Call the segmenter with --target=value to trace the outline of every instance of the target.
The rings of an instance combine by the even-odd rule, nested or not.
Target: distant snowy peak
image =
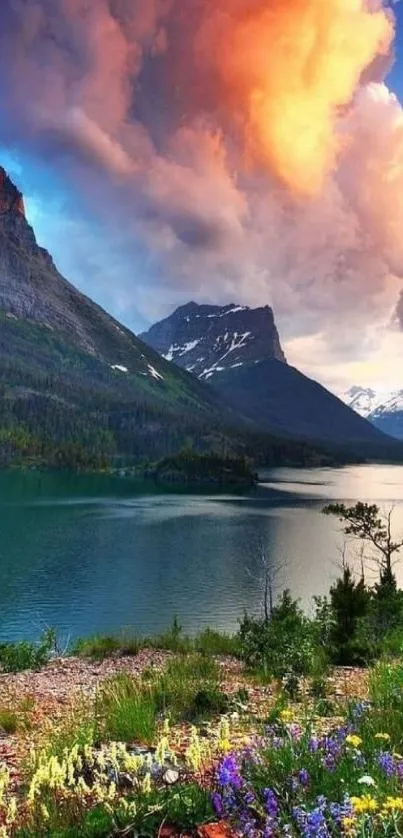
[[[377,393],[373,390],[369,388],[363,388],[358,386],[354,386],[340,395],[341,400],[362,416],[366,418],[372,413],[377,400]]]
[[[376,391],[369,389],[354,386],[339,397],[358,413],[366,418],[372,418],[386,412],[396,412],[403,411],[403,390],[389,391]]]
[[[362,416],[369,420],[377,427],[387,433],[398,438],[403,438],[403,389],[392,391],[375,391],[371,389],[353,386],[339,397],[354,410]]]
[[[217,373],[246,364],[253,364],[270,358],[286,363],[271,308],[267,306],[255,309],[231,303],[225,306],[200,305],[192,302],[179,308],[167,319],[154,325],[142,338],[168,360],[174,362],[200,378],[209,381]]]

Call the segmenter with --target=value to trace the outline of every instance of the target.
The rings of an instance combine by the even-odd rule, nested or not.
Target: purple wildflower
[[[236,758],[234,754],[228,754],[222,761],[218,771],[218,780],[221,786],[225,787],[229,786],[235,789],[240,789],[243,783],[240,773],[240,769]]]
[[[310,779],[308,771],[305,769],[301,769],[298,776],[299,782],[303,787],[307,787],[309,785],[309,781]]]
[[[393,755],[387,752],[381,752],[378,757],[378,764],[388,777],[392,777],[395,773],[396,764]]]
[[[267,788],[263,790],[263,794],[265,805],[265,809],[269,817],[274,818],[278,817],[279,810],[279,806],[278,801],[276,795],[272,789]]]
[[[211,799],[214,811],[218,817],[223,817],[225,813],[224,803],[222,796],[218,793],[213,793]]]

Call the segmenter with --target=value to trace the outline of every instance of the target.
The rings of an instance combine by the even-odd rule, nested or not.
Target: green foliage
[[[194,646],[195,650],[207,655],[228,656],[239,656],[239,639],[237,635],[230,635],[207,628],[195,637],[194,642]]]
[[[16,732],[19,726],[18,715],[13,711],[9,709],[0,709],[0,730],[7,734],[12,734]]]
[[[334,663],[342,665],[363,665],[369,657],[369,649],[359,635],[360,620],[368,615],[370,602],[370,595],[365,585],[363,577],[356,583],[349,567],[345,565],[342,576],[330,589],[330,599],[334,620],[329,639],[331,648],[333,652],[332,656]]]
[[[297,601],[293,600],[289,592],[285,590],[279,602],[274,608],[270,620],[252,618],[246,614],[240,624],[240,642],[241,654],[248,667],[255,670],[261,670],[271,676],[284,679],[309,674],[313,667],[316,654],[316,645],[311,621],[305,617]]]
[[[240,482],[251,485],[257,480],[244,457],[224,457],[214,453],[201,454],[188,450],[183,450],[179,454],[165,458],[156,465],[156,479],[174,482],[180,481],[189,482],[212,482],[224,485]]]
[[[186,719],[192,721],[224,712],[228,707],[228,701],[220,689],[220,668],[212,658],[202,655],[192,654],[173,658],[162,673],[154,678],[152,684],[153,694],[157,704],[158,711],[168,716],[174,720]]]
[[[6,672],[14,672],[39,669],[47,663],[55,649],[56,636],[55,631],[47,628],[43,633],[38,643],[34,643],[26,641],[4,643],[0,644],[0,667]]]
[[[98,722],[98,738],[102,741],[116,741],[127,742],[136,741],[144,743],[151,743],[155,735],[157,711],[157,702],[153,690],[145,685],[135,681],[126,674],[120,674],[103,683],[97,694],[96,705],[96,715]]]
[[[101,661],[118,653],[121,649],[121,641],[114,637],[110,636],[98,635],[84,639],[78,639],[71,649],[71,654],[93,659]]]

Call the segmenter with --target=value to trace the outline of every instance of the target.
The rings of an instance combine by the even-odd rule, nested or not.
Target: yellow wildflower
[[[362,739],[357,735],[353,734],[349,734],[346,738],[346,744],[350,745],[355,748],[359,748],[359,747],[362,743]]]
[[[150,794],[151,790],[151,777],[149,773],[147,773],[144,778],[142,784],[142,789],[143,793],[148,794]]]
[[[15,821],[17,813],[17,801],[15,797],[12,797],[9,801],[7,809],[7,823],[11,824]]]
[[[284,724],[290,723],[293,719],[293,714],[292,710],[288,709],[285,709],[280,712],[280,719]]]
[[[218,747],[221,752],[226,753],[231,749],[230,736],[230,728],[229,723],[227,718],[223,718],[220,723],[218,739]]]
[[[352,817],[346,817],[342,819],[342,823],[343,833],[347,836],[355,836],[357,829],[355,819]]]
[[[361,797],[351,797],[351,803],[355,814],[359,814],[370,813],[377,811],[378,807],[378,803],[374,798],[369,795],[365,795]]]
[[[403,797],[388,797],[382,806],[385,811],[403,811]]]
[[[377,733],[376,733],[374,738],[378,740],[381,740],[386,742],[390,741],[391,736],[387,733],[381,732]]]
[[[40,808],[41,816],[42,820],[45,822],[49,820],[50,816],[47,808],[43,803]]]

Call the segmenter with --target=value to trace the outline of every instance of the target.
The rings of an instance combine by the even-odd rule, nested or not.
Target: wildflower
[[[144,778],[142,784],[142,792],[145,794],[150,794],[151,792],[151,777],[149,773],[147,773]]]
[[[361,797],[352,797],[351,800],[352,807],[355,814],[374,813],[378,808],[378,803],[374,798],[369,795],[365,795]]]
[[[214,793],[211,798],[214,811],[218,817],[223,817],[224,813],[224,805],[222,796],[218,793]]]
[[[395,773],[396,767],[396,763],[393,755],[388,752],[381,752],[378,757],[378,764],[388,777],[392,777]]]
[[[342,819],[341,825],[343,832],[346,836],[352,836],[356,834],[356,825],[354,817],[346,817]]]
[[[289,709],[285,709],[280,712],[279,716],[281,721],[285,724],[289,723],[292,721],[293,717],[293,712]]]
[[[304,787],[308,786],[309,782],[309,774],[307,770],[302,768],[299,772],[298,779],[300,784]]]
[[[275,818],[278,816],[279,810],[279,806],[277,798],[273,790],[269,788],[263,789],[263,794],[265,805],[265,809],[270,818]]]
[[[354,748],[359,748],[362,743],[362,739],[357,735],[353,734],[350,734],[346,736],[345,740],[346,744],[350,745]]]
[[[370,702],[364,700],[364,701],[359,702],[353,707],[352,712],[353,717],[355,720],[361,717],[366,713],[370,706]]]
[[[388,811],[398,811],[403,812],[403,797],[388,797],[383,805],[383,810]]]
[[[218,779],[221,786],[231,786],[236,789],[239,789],[242,785],[243,781],[240,775],[240,769],[234,754],[230,754],[223,759],[218,770]]]
[[[358,781],[359,784],[364,785],[370,786],[374,786],[376,785],[375,781],[372,777],[368,775],[363,775]]]
[[[378,732],[380,733],[376,733],[374,738],[377,740],[381,740],[387,742],[389,742],[391,738],[389,734],[388,733]]]
[[[48,821],[50,817],[47,807],[43,804],[40,806],[41,817],[43,821],[44,822]]]
[[[231,750],[230,737],[230,728],[229,723],[227,718],[223,718],[220,724],[218,738],[218,747],[221,752],[226,753]]]

